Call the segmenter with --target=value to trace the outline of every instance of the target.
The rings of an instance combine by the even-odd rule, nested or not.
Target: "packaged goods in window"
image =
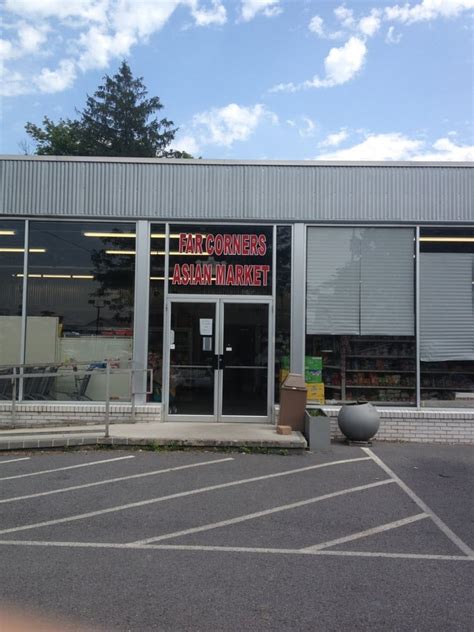
[[[307,388],[307,400],[312,402],[316,402],[321,404],[325,404],[325,391],[323,383],[315,383],[311,384],[306,384]]]
[[[305,356],[305,382],[309,384],[322,383],[322,358],[314,356]]]

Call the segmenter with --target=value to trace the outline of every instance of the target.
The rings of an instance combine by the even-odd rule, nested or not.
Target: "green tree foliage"
[[[61,119],[56,124],[45,115],[42,128],[28,121],[25,128],[36,144],[36,155],[68,155],[126,157],[156,157],[193,158],[190,154],[169,149],[177,131],[173,126],[173,122],[165,118],[159,119],[155,116],[163,107],[159,97],[147,98],[148,92],[143,83],[143,78],[134,78],[128,64],[123,61],[117,74],[112,77],[105,75],[103,85],[99,86],[93,96],[88,96],[85,107],[78,120]]]

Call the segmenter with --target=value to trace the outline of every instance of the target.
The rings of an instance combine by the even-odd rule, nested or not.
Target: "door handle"
[[[215,354],[213,357],[213,369],[216,370],[220,370],[225,368],[224,357],[223,355],[219,354]]]

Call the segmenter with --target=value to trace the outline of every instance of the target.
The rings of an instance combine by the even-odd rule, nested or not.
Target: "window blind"
[[[420,353],[422,361],[474,360],[473,272],[474,258],[473,253],[422,253],[420,261]]]
[[[414,233],[412,229],[311,227],[308,231],[307,256],[307,334],[356,335],[414,335]]]
[[[358,334],[360,329],[359,318],[360,250],[360,230],[350,228],[310,227],[308,231],[307,256],[307,334]]]
[[[414,281],[414,229],[369,228],[362,231],[361,252],[361,316],[360,331],[361,335],[389,335],[410,336],[414,335],[415,320]]]

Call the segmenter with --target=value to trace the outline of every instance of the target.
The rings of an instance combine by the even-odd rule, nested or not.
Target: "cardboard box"
[[[316,371],[321,371],[322,369],[322,357],[310,356],[305,356],[305,370]]]
[[[306,384],[308,390],[307,393],[307,400],[312,402],[316,402],[321,404],[325,404],[325,400],[324,383],[314,383],[312,384]]]
[[[305,382],[311,384],[317,383],[321,383],[322,381],[322,370],[320,369],[314,370],[316,369],[305,369]]]

